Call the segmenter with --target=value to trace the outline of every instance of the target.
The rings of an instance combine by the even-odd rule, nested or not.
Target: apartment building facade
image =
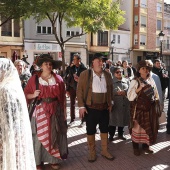
[[[24,50],[26,54],[27,56],[28,54],[28,62],[32,64],[37,55],[39,55],[45,53],[49,53],[54,57],[52,58],[56,59],[62,60],[61,50],[59,45],[56,40],[54,35],[52,32],[52,27],[50,22],[48,19],[44,20],[40,23],[35,22],[37,21],[32,17],[31,18],[24,21],[24,31],[25,35],[24,40]],[[65,62],[70,63],[72,59],[73,54],[75,53],[79,53],[82,57],[82,61],[85,65],[86,63],[87,57],[85,39],[85,35],[73,38],[67,42],[65,44]],[[62,32],[63,30],[63,34],[62,36],[64,40],[65,40],[71,36],[80,33],[81,29],[77,27],[69,28],[66,27],[66,22],[65,24],[64,22]],[[59,27],[58,22],[56,22],[56,29],[58,33]]]
[[[151,0],[134,0],[133,3],[133,20],[132,39],[133,59],[133,63],[136,63],[143,59],[149,59],[153,60],[159,57],[160,53],[160,47],[159,34],[162,29],[163,31],[163,26],[164,2],[163,0],[159,0],[155,1]]]
[[[164,3],[164,28],[163,33],[164,31],[165,36],[163,44],[163,59],[169,71],[170,69],[170,1],[169,4]]]
[[[14,57],[20,59],[18,58],[22,58],[24,53],[23,42],[23,26],[21,21],[12,19],[7,22],[0,27],[0,56],[10,58],[13,60]],[[3,23],[5,19],[5,18],[2,17],[0,23]]]

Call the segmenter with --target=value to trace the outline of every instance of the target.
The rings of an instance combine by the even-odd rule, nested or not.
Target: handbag
[[[30,121],[31,121],[32,116],[36,106],[39,102],[38,99],[38,97],[37,97],[33,100],[32,101],[29,105],[28,110]],[[39,82],[37,74],[35,78],[36,90],[40,89],[39,88]]]

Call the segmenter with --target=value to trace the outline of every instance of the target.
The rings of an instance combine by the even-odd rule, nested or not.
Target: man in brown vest
[[[99,123],[99,127],[101,134],[100,133],[101,139],[101,150],[102,148],[101,155],[103,156],[107,159],[109,160],[113,160],[114,158],[108,151],[107,144],[108,146],[108,135],[109,113],[110,109],[111,111],[112,105],[112,100],[113,94],[112,96],[113,88],[111,74],[106,71],[103,70],[103,64],[102,57],[98,55],[95,55],[92,60],[92,68],[91,70],[87,70],[81,73],[79,79],[77,89],[77,96],[79,109],[79,113],[81,118],[85,116],[86,117],[86,121],[87,139],[89,151],[88,162],[92,162],[96,161],[95,139],[96,127]]]

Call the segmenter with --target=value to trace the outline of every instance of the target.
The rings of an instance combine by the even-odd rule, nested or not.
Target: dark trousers
[[[96,128],[97,124],[99,124],[99,128],[101,133],[108,133],[109,116],[109,111],[107,110],[98,110],[90,108],[87,108],[88,115],[87,113],[86,116],[86,125],[87,135],[94,135],[96,132]]]
[[[168,112],[167,112],[167,125],[166,126],[167,126],[167,132],[168,132],[168,134],[170,134],[170,101],[169,101],[169,104],[168,104]],[[170,100],[170,99],[169,99]]]
[[[70,113],[71,121],[74,121],[75,117],[75,104],[76,94],[76,90],[72,88],[69,89],[70,95]]]
[[[116,126],[109,126],[109,134],[112,138],[115,134],[116,128]],[[118,127],[118,136],[122,136],[124,131],[123,130],[124,127]]]

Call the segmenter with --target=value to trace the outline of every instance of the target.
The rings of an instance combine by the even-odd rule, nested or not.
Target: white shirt
[[[136,99],[137,95],[136,91],[135,91],[138,87],[138,81],[136,80],[132,80],[129,87],[127,94],[127,97],[129,101],[134,101]],[[156,86],[154,80],[150,77],[146,80],[149,81],[149,85],[150,84],[154,87],[154,91],[156,98],[160,98],[159,97]]]
[[[51,85],[55,85],[56,83],[55,78],[52,76],[49,80],[48,78],[48,82],[47,82],[40,77],[39,78],[39,83],[42,85],[46,86]]]
[[[93,75],[92,88],[92,92],[97,93],[106,93],[107,92],[106,81],[104,74],[103,72],[100,77],[95,74],[94,69],[93,71]]]

